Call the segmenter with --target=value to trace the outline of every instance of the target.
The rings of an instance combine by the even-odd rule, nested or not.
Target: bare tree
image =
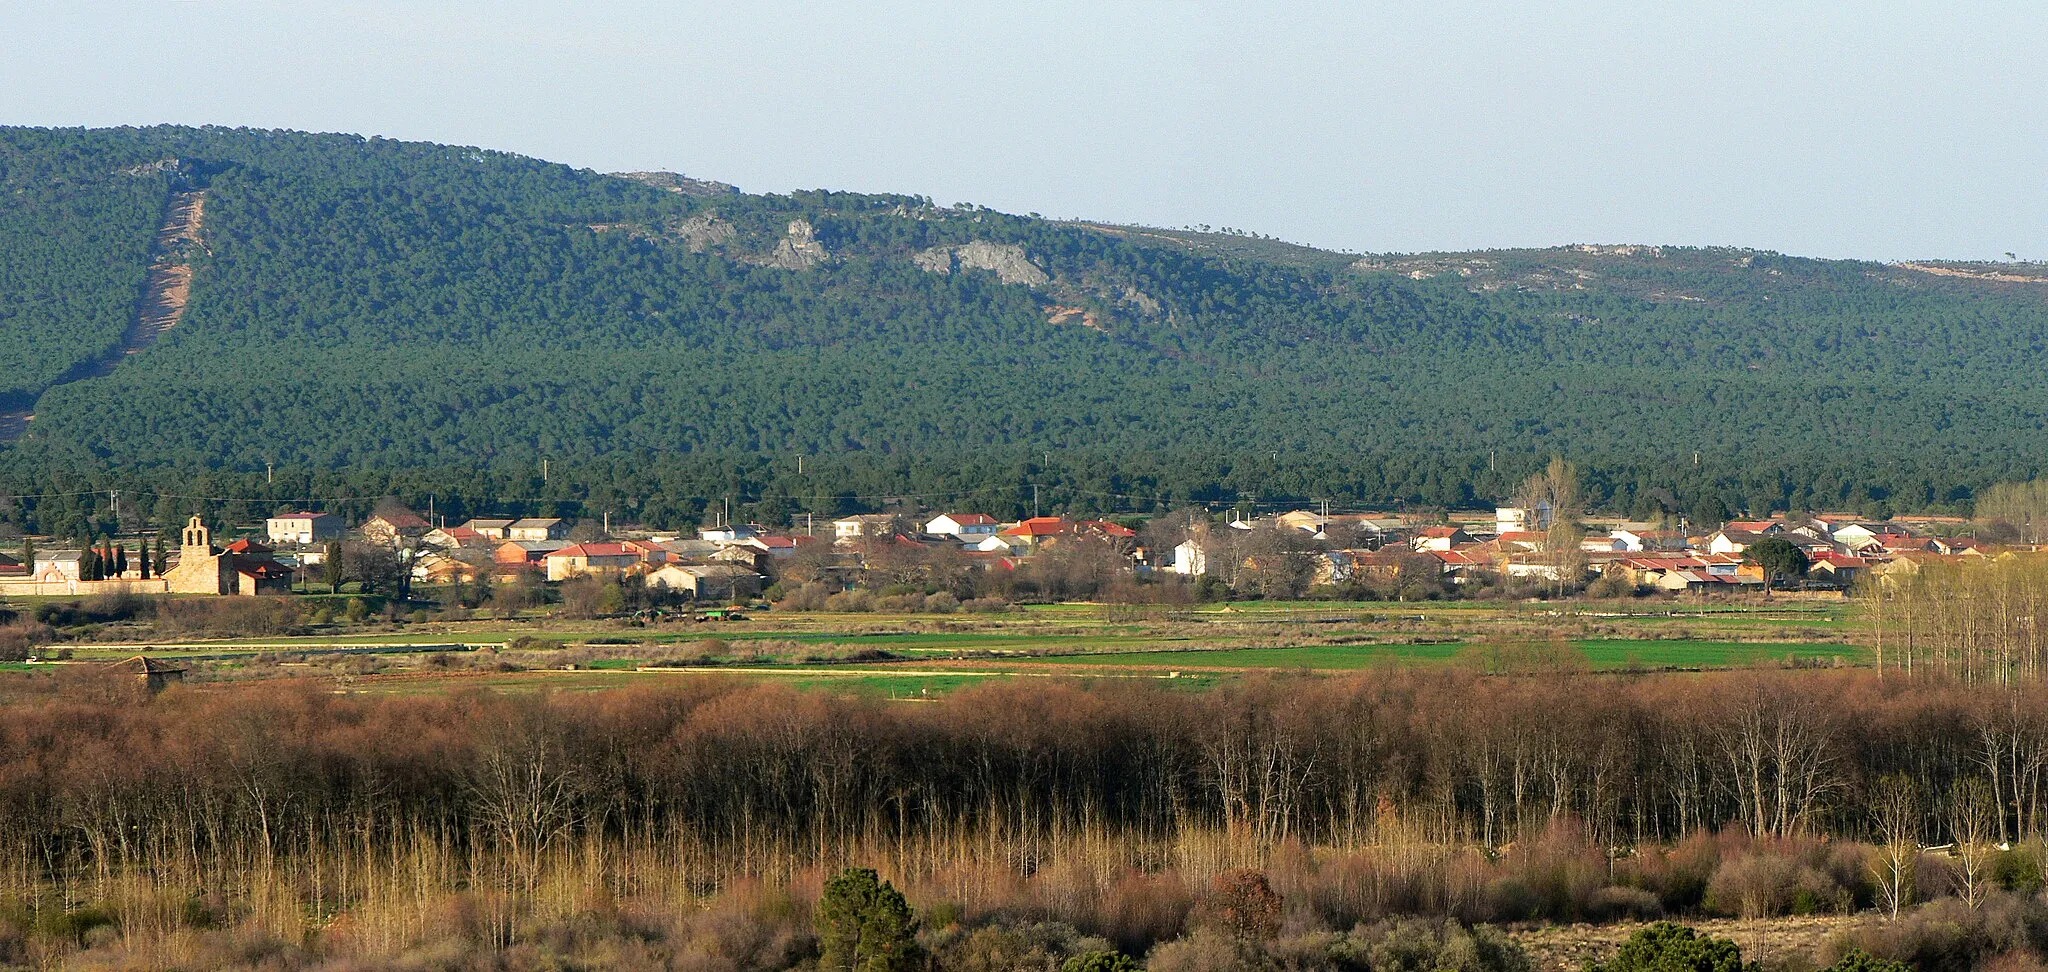
[[[1914,894],[1915,864],[1919,849],[1920,806],[1917,787],[1909,777],[1896,774],[1881,778],[1870,801],[1877,841],[1870,868],[1876,884],[1878,907],[1895,921]]]
[[[1987,898],[1993,885],[1992,868],[1997,852],[1993,842],[1995,838],[1997,805],[1989,786],[1981,779],[1970,777],[1952,789],[1949,802],[1949,825],[1959,866],[1958,876],[1960,896],[1972,910],[1979,908]]]
[[[536,888],[543,856],[548,847],[576,824],[583,783],[578,767],[572,762],[542,704],[529,706],[486,735],[474,764],[462,783],[476,817],[498,840],[515,867],[519,879],[528,894]]]

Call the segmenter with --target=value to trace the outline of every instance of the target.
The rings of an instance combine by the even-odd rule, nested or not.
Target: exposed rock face
[[[921,268],[929,272],[948,274],[956,269],[978,269],[994,272],[1002,283],[1039,287],[1051,281],[1049,275],[1029,259],[1022,247],[1014,244],[998,244],[985,241],[974,241],[960,246],[934,247],[913,255],[913,261]]]
[[[1148,315],[1158,315],[1162,309],[1162,305],[1154,298],[1133,286],[1126,285],[1119,299],[1121,303],[1134,307]]]
[[[677,173],[662,171],[612,173],[614,177],[633,181],[685,195],[699,197],[713,197],[739,194],[740,190],[734,186],[716,181],[695,179]]]
[[[734,238],[736,231],[732,225],[712,214],[700,214],[689,217],[674,225],[673,232],[684,240],[691,253],[701,253],[712,247],[725,245]]]
[[[809,269],[826,261],[830,255],[824,246],[816,240],[814,227],[806,219],[796,219],[788,225],[786,237],[780,241],[772,255],[765,261],[767,265],[784,269],[799,270]]]

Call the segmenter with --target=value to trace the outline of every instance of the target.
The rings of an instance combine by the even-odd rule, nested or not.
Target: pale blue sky
[[[1012,211],[1161,224],[1229,225],[1334,248],[1379,251],[1599,242],[1744,245],[1826,257],[2048,258],[2048,16],[2024,3],[1663,4],[1642,2],[1265,4],[1069,2],[1002,3],[401,3],[0,1],[0,124],[213,123],[361,133],[493,147],[604,170],[666,168],[764,191],[819,187],[920,193]]]

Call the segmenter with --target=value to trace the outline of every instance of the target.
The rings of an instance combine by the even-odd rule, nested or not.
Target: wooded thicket
[[[920,706],[853,700],[714,679],[591,696],[350,698],[299,687],[174,690],[154,699],[12,701],[0,723],[0,807],[8,865],[16,874],[281,854],[360,841],[383,847],[421,833],[528,857],[577,833],[681,844],[714,875],[786,873],[879,841],[909,847],[996,840],[1028,872],[1045,840],[1092,830],[1167,838],[1184,831],[1218,830],[1252,853],[1290,842],[1358,847],[1395,828],[1445,844],[1503,845],[1567,819],[1583,821],[1598,842],[1618,848],[1732,826],[1769,839],[1870,833],[1875,782],[1896,775],[1927,795],[1917,827],[1932,840],[1945,836],[1939,795],[1979,779],[1996,795],[1999,839],[2017,841],[2042,830],[2048,749],[2048,692],[2032,684],[1995,692],[1942,681],[1848,673],[1741,673],[1693,678],[1584,676],[1490,678],[1459,672],[1390,672],[1337,679],[1265,679],[1197,694],[1130,687],[988,686]]]

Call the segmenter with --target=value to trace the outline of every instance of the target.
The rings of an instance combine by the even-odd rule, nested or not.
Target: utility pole
[[[266,459],[266,485],[274,484],[274,463]]]
[[[542,461],[543,481],[545,485],[549,479],[549,460],[545,458]]]
[[[1039,484],[1033,484],[1034,499],[1033,502],[1033,517],[1036,518],[1040,516],[1040,488]]]
[[[804,473],[803,465],[804,463],[804,456],[799,453],[798,460],[798,471],[800,478]]]
[[[607,509],[603,515],[603,529],[606,536],[610,536],[611,534],[609,519],[611,511]]]

